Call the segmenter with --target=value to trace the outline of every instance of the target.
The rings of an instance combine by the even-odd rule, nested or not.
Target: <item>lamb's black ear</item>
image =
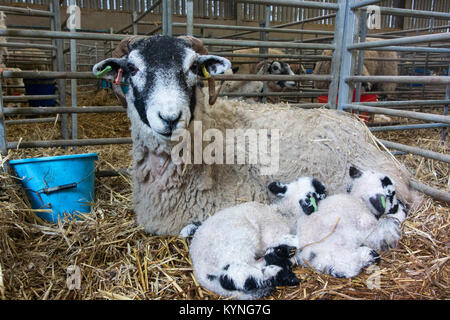
[[[240,67],[236,67],[232,68],[233,75],[234,74],[236,74],[238,72],[239,68]]]
[[[273,181],[275,182],[271,182],[268,186],[269,191],[277,196],[282,197],[284,196],[287,190],[287,185],[277,181]]]
[[[350,166],[349,170],[349,174],[351,178],[355,179],[361,177],[362,173],[360,170],[353,166]]]
[[[387,176],[385,176],[381,181],[382,187],[384,188],[390,185],[393,185],[393,183],[391,179]]]
[[[327,193],[326,188],[323,183],[318,180],[314,178],[312,181],[312,184],[315,189],[316,194],[318,195],[318,198],[323,200],[324,199],[327,197]]]

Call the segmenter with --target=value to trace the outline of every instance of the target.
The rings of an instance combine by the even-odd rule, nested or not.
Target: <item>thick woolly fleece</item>
[[[261,165],[239,165],[175,164],[169,158],[167,168],[162,176],[155,173],[157,165],[152,160],[151,153],[170,155],[172,147],[177,143],[165,140],[153,132],[151,128],[142,122],[135,108],[129,106],[128,113],[131,120],[131,131],[133,143],[133,202],[138,224],[142,224],[147,232],[161,235],[178,234],[183,227],[194,221],[203,221],[209,216],[221,209],[232,206],[242,201],[255,201],[268,204],[271,196],[267,192],[268,183],[275,180],[282,181],[292,181],[301,175],[314,176],[326,184],[331,193],[344,192],[349,182],[346,173],[351,163],[363,169],[383,170],[397,181],[398,196],[405,202],[411,205],[417,205],[420,200],[417,193],[409,189],[410,174],[403,166],[399,165],[383,152],[375,147],[364,124],[349,114],[326,109],[306,110],[292,108],[287,105],[255,104],[251,105],[243,102],[224,99],[218,99],[214,106],[209,106],[205,95],[200,88],[196,88],[197,99],[193,120],[201,120],[203,129],[215,128],[223,132],[232,128],[275,129],[280,131],[278,172],[272,175],[260,175]],[[189,126],[189,130],[193,133],[193,121]],[[132,105],[133,101],[128,101],[128,106]]]

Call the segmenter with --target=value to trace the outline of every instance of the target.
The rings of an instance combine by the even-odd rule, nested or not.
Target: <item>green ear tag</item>
[[[318,210],[318,208],[314,197],[310,197],[310,201],[312,205],[314,208],[314,212]]]
[[[108,65],[109,66],[104,67],[106,68],[104,69],[103,70],[98,72],[96,75],[96,77],[100,77],[104,75],[113,69],[112,68],[112,67]]]
[[[386,208],[386,201],[385,196],[381,196],[382,205],[385,210]]]

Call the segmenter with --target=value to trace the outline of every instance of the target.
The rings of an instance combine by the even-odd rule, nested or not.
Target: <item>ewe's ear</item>
[[[280,197],[284,197],[287,190],[287,185],[283,183],[276,181],[275,182],[271,182],[268,186],[269,191],[275,195]]]
[[[211,55],[200,55],[197,60],[198,64],[205,67],[209,74],[210,75],[212,76],[223,73],[231,68],[231,62],[227,59],[219,56]]]
[[[360,170],[353,166],[350,166],[349,173],[350,177],[354,179],[361,177],[362,173]]]
[[[325,187],[323,183],[318,180],[314,178],[312,181],[312,184],[319,199],[322,200],[326,198],[327,196],[327,192]]]
[[[122,69],[125,74],[128,70],[127,69],[127,59],[125,58],[108,58],[94,65],[92,71],[96,76],[106,79],[110,80],[114,80],[116,77],[119,69]],[[106,68],[110,67],[110,70],[105,73],[101,72],[106,69]]]

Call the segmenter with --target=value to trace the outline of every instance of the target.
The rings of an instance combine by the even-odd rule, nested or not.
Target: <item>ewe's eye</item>
[[[198,74],[199,66],[197,62],[195,62],[191,65],[190,70],[190,71],[194,73],[194,74]]]
[[[138,70],[135,65],[131,64],[133,63],[128,63],[128,68],[131,75],[134,76],[138,71]]]

